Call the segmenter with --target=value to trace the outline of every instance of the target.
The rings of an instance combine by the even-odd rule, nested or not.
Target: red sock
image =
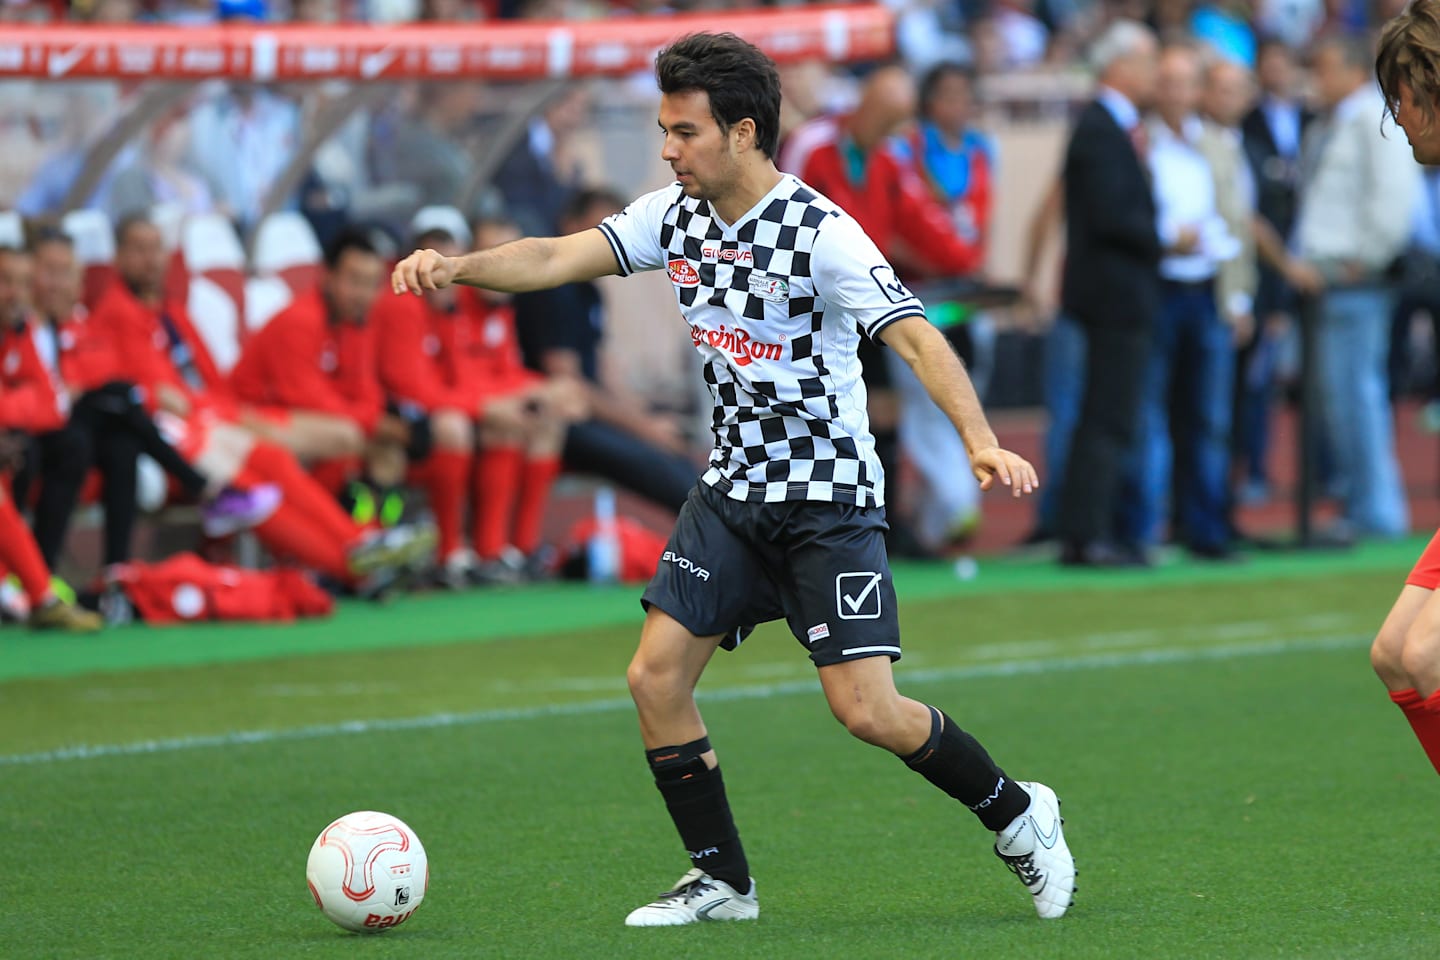
[[[50,573],[44,561],[31,531],[17,511],[9,495],[0,494],[0,561],[16,575],[33,608],[38,606],[50,596]],[[8,477],[2,477],[4,481],[8,483]]]
[[[462,546],[461,529],[465,495],[471,460],[470,454],[457,450],[438,449],[432,452],[419,478],[423,483],[435,520],[438,536],[438,555],[443,559]]]
[[[1435,768],[1440,774],[1440,690],[1426,698],[1422,698],[1414,688],[1390,693],[1390,697],[1403,711],[1423,749]]]
[[[335,497],[301,467],[299,463],[287,449],[271,443],[257,443],[251,451],[237,480],[245,483],[266,482],[273,483],[280,487],[286,504],[297,507],[310,517],[312,526],[320,529],[330,538],[347,545],[361,535],[360,529],[341,507]]]
[[[523,468],[520,494],[516,511],[513,544],[528,556],[540,546],[541,527],[553,484],[561,469],[561,460],[555,456],[546,456],[526,460]]]
[[[309,474],[322,488],[333,496],[341,493],[351,480],[361,475],[364,469],[361,458],[354,456],[348,456],[319,461],[310,466]]]
[[[480,559],[496,559],[508,542],[511,523],[520,486],[524,464],[522,451],[518,446],[482,448],[478,457],[473,501],[474,513],[473,544]]]
[[[286,499],[271,517],[254,528],[257,537],[264,546],[278,557],[294,560],[307,567],[330,576],[342,582],[352,580],[348,564],[348,543],[329,535],[315,524],[301,507]]]

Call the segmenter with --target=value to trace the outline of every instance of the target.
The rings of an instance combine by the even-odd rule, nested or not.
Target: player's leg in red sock
[[[516,509],[513,544],[522,552],[529,556],[540,546],[542,526],[545,512],[555,480],[561,469],[561,461],[557,455],[527,458],[524,462],[519,499]]]
[[[478,456],[473,497],[474,526],[473,537],[474,548],[482,560],[498,559],[508,542],[524,463],[524,454],[519,445],[494,446],[486,447],[482,438],[482,446]]]
[[[469,418],[456,410],[442,410],[431,416],[435,448],[417,473],[426,491],[437,527],[439,556],[444,560],[463,548],[462,527],[464,503],[474,448],[474,434]]]
[[[31,531],[18,512],[9,494],[10,484],[8,474],[0,474],[0,562],[16,576],[34,609],[50,597],[50,574]]]
[[[297,507],[310,518],[312,526],[323,532],[326,537],[344,544],[352,543],[363,532],[345,512],[333,495],[301,467],[299,463],[289,451],[275,444],[262,442],[256,444],[247,457],[241,475],[236,479],[273,483],[280,487],[287,504]]]

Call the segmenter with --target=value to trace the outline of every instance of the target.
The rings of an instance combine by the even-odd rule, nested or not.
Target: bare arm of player
[[[526,238],[458,257],[445,257],[430,249],[415,251],[397,264],[392,274],[392,290],[398,294],[408,291],[418,295],[425,289],[438,289],[455,283],[503,292],[518,293],[545,289],[618,273],[619,266],[609,243],[598,229],[588,229],[578,233],[549,238]]]
[[[926,320],[915,315],[896,321],[878,335],[913,369],[932,399],[954,424],[966,446],[973,471],[983,490],[989,490],[997,479],[1017,497],[1033,492],[1040,484],[1034,467],[1022,457],[1001,447],[989,424],[967,372],[946,338]]]

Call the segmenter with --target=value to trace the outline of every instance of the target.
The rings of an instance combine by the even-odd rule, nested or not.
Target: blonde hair
[[[1385,25],[1380,36],[1375,63],[1376,76],[1385,99],[1388,111],[1394,118],[1399,108],[1401,86],[1408,86],[1414,95],[1415,101],[1427,121],[1434,119],[1440,98],[1440,0],[1412,0],[1405,11]]]

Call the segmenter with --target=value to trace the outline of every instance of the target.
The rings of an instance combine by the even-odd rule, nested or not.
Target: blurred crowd
[[[633,391],[605,362],[612,305],[593,283],[506,299],[465,290],[399,299],[383,288],[390,262],[416,245],[453,252],[593,226],[654,180],[635,170],[655,151],[625,135],[605,141],[606,120],[631,93],[653,120],[653,83],[640,77],[603,88],[579,84],[204,85],[194,90],[102,83],[1,85],[0,344],[0,566],[17,577],[0,604],[45,626],[96,627],[51,581],[78,505],[100,505],[105,529],[92,583],[123,620],[120,573],[132,560],[137,505],[193,504],[211,546],[248,530],[270,555],[313,572],[334,591],[381,597],[418,583],[457,588],[554,576],[558,544],[543,542],[552,487],[563,471],[595,479],[673,513],[697,477],[707,443],[696,417]],[[1169,538],[1209,560],[1234,556],[1236,505],[1270,498],[1268,425],[1296,370],[1301,319],[1315,332],[1321,489],[1342,504],[1335,538],[1402,535],[1410,523],[1390,426],[1392,397],[1421,384],[1432,392],[1436,362],[1413,345],[1438,341],[1415,321],[1440,316],[1440,187],[1388,124],[1371,75],[1370,34],[1391,8],[1333,0],[1239,3],[897,2],[899,57],[889,65],[787,65],[781,164],[851,211],[924,300],[985,393],[1002,339],[1044,338],[1045,485],[1032,540],[1058,542],[1063,563],[1145,567]],[[892,483],[893,548],[926,557],[962,551],[982,519],[964,448],[905,365],[866,343],[862,356],[879,450]],[[695,6],[429,3],[147,4],[113,0],[63,7],[11,1],[0,6],[7,18],[206,23],[222,18],[397,21],[665,13]],[[1058,103],[1072,131],[1056,176],[1025,184],[1031,208],[1018,290],[988,277],[1006,159],[992,130],[1006,85],[1022,80],[1013,111]],[[1053,288],[1040,264],[1058,246],[1065,267]]]

